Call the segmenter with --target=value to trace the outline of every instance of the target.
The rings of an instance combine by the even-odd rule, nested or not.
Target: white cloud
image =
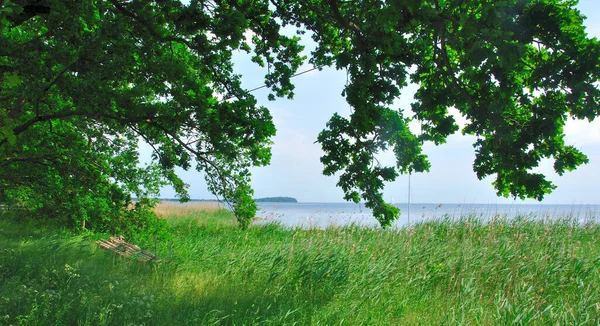
[[[589,123],[587,120],[569,120],[566,122],[564,130],[566,135],[565,140],[566,144],[571,144],[577,147],[582,146],[596,145],[600,144],[600,120],[597,119]]]
[[[256,34],[251,30],[247,30],[244,32],[245,42],[248,44],[252,46],[252,42],[253,36]]]
[[[455,108],[453,107],[449,109],[449,113],[454,117],[455,121],[459,128],[459,133],[464,128],[468,120]]]

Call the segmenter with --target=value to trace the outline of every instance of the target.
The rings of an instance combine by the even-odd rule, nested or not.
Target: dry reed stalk
[[[201,211],[213,212],[218,210],[224,208],[224,204],[217,202],[189,202],[185,203],[173,202],[162,202],[157,204],[155,208],[155,213],[159,216],[163,217],[170,216],[188,216],[192,213],[196,212]]]

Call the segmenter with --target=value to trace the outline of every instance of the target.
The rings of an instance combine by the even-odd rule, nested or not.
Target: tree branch
[[[29,3],[22,6],[23,10],[20,14],[12,17],[8,17],[8,21],[10,21],[13,25],[10,27],[17,27],[21,25],[30,19],[39,15],[45,14],[49,14],[51,11],[51,7],[43,4],[43,1],[32,1],[32,3]]]
[[[58,80],[61,77],[74,65],[78,62],[80,58],[78,56],[78,58],[63,68],[58,74],[54,76],[48,85],[44,88],[43,93],[47,92]]]
[[[365,50],[368,48],[366,42],[363,37],[360,29],[355,23],[351,21],[347,21],[341,14],[339,7],[335,0],[328,0],[329,5],[332,10],[331,11],[336,21],[341,24],[345,28],[354,31],[356,35],[356,39],[361,50]]]
[[[122,122],[138,122],[150,119],[155,118],[154,116],[149,116],[127,117],[126,118],[113,116],[106,114],[96,113],[81,111],[66,110],[50,114],[37,116],[16,127],[12,131],[15,137],[27,130],[32,126],[38,123],[58,119],[62,119],[66,118],[79,116],[84,117],[88,117],[93,119],[106,118]],[[2,139],[4,140],[0,140],[0,146],[4,145],[7,141],[7,139]]]
[[[134,13],[130,11],[121,4],[116,0],[109,0],[120,12],[129,17],[133,19],[138,23],[145,27],[152,37],[162,42],[175,42],[183,44],[189,47],[189,48],[193,48],[192,44],[186,39],[172,36],[168,36],[166,37],[161,35],[147,22]]]
[[[468,92],[465,88],[466,87],[461,81],[456,78],[454,70],[452,67],[448,57],[447,52],[445,40],[445,32],[440,37],[441,47],[440,51],[443,62],[447,69],[446,75],[452,80],[453,85],[457,88],[476,110],[480,111],[480,108],[473,98],[473,95]],[[436,48],[433,50],[436,51]]]

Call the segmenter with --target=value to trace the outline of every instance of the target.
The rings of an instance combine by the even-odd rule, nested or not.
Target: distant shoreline
[[[537,202],[529,203],[483,203],[477,202],[473,203],[465,202],[461,203],[439,202],[410,202],[411,206],[423,205],[458,206],[537,206],[543,206],[550,207],[554,206],[567,207],[598,206],[600,206],[600,203],[535,203]],[[343,201],[329,202],[300,202],[296,199],[292,197],[265,197],[263,198],[255,198],[256,202],[268,203],[271,202],[290,203],[311,204],[352,204],[359,205],[352,202]],[[225,203],[225,201],[214,199],[191,199],[187,202],[204,202]],[[157,198],[158,200],[168,202],[179,202],[179,198]],[[295,201],[283,201],[269,200],[273,198],[290,198]],[[393,205],[400,206],[406,206],[407,202],[397,202]]]
[[[298,203],[298,199],[291,197],[264,197],[262,198],[255,198],[255,202],[270,203]],[[207,202],[222,203],[225,201],[214,199],[190,199],[186,202]],[[181,201],[177,198],[157,198],[162,202],[178,202]]]

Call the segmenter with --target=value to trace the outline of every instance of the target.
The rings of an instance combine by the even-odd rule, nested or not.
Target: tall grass
[[[156,205],[155,209],[155,213],[159,216],[164,217],[192,217],[197,214],[202,214],[205,212],[213,212],[218,211],[223,209],[225,205],[224,203],[208,201],[194,201],[190,202],[182,203],[171,201],[162,201]]]
[[[252,324],[344,325],[479,324],[562,324],[597,325],[600,321],[600,231],[598,224],[579,224],[569,220],[537,222],[523,219],[501,220],[485,223],[473,218],[434,221],[403,229],[385,230],[352,226],[319,230],[292,229],[274,225],[253,226],[245,232],[237,228],[231,215],[225,211],[195,213],[192,217],[166,217],[174,240],[174,259],[170,262],[142,264],[98,249],[93,241],[106,235],[91,234],[75,235],[52,229],[36,229],[5,220],[0,221],[0,324],[162,325],[213,324],[245,325]],[[160,242],[159,255],[168,253],[168,242]]]

